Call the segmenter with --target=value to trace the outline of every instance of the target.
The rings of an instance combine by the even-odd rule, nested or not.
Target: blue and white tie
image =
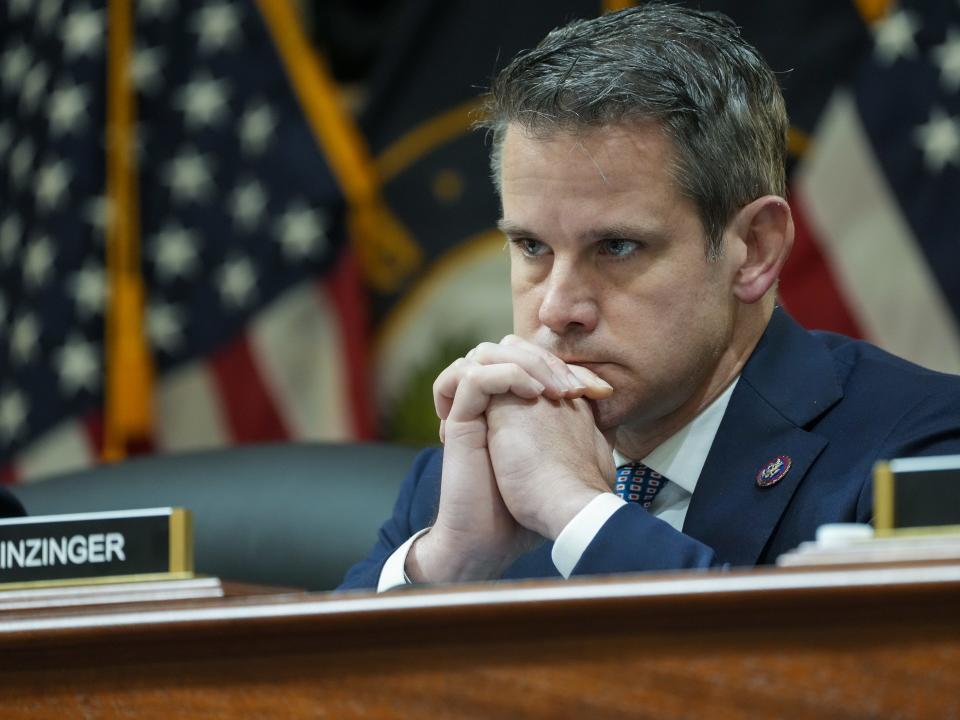
[[[664,487],[668,480],[642,463],[636,462],[618,467],[616,482],[614,488],[616,494],[628,502],[635,502],[645,508],[649,508],[658,492]]]

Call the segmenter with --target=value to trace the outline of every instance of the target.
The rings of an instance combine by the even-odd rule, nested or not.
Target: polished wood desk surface
[[[925,718],[960,717],[960,563],[933,563],[911,565],[621,576],[591,580],[510,583],[404,590],[383,595],[231,592],[225,598],[2,613],[0,619],[0,717],[421,717],[520,717]]]

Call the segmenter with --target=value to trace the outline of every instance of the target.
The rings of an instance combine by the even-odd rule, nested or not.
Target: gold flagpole
[[[132,53],[133,19],[131,0],[109,0],[108,11],[107,102],[107,273],[110,299],[106,316],[106,365],[103,460],[122,460],[132,439],[147,439],[151,433],[153,369],[144,331],[144,286],[140,265],[137,163],[135,153],[135,102],[130,70]]]

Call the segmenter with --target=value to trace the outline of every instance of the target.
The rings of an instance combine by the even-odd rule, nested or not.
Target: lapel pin
[[[787,473],[792,465],[792,461],[789,456],[783,455],[775,458],[759,470],[756,476],[756,483],[759,487],[764,488],[772,486],[781,480]]]

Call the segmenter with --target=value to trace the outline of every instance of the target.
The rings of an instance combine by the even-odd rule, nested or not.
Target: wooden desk
[[[394,718],[417,717],[452,718],[960,718],[960,563],[836,570],[794,570],[630,576],[595,581],[525,583],[395,592],[386,596],[297,594],[228,596],[217,600],[0,614],[0,712],[1,718]]]

